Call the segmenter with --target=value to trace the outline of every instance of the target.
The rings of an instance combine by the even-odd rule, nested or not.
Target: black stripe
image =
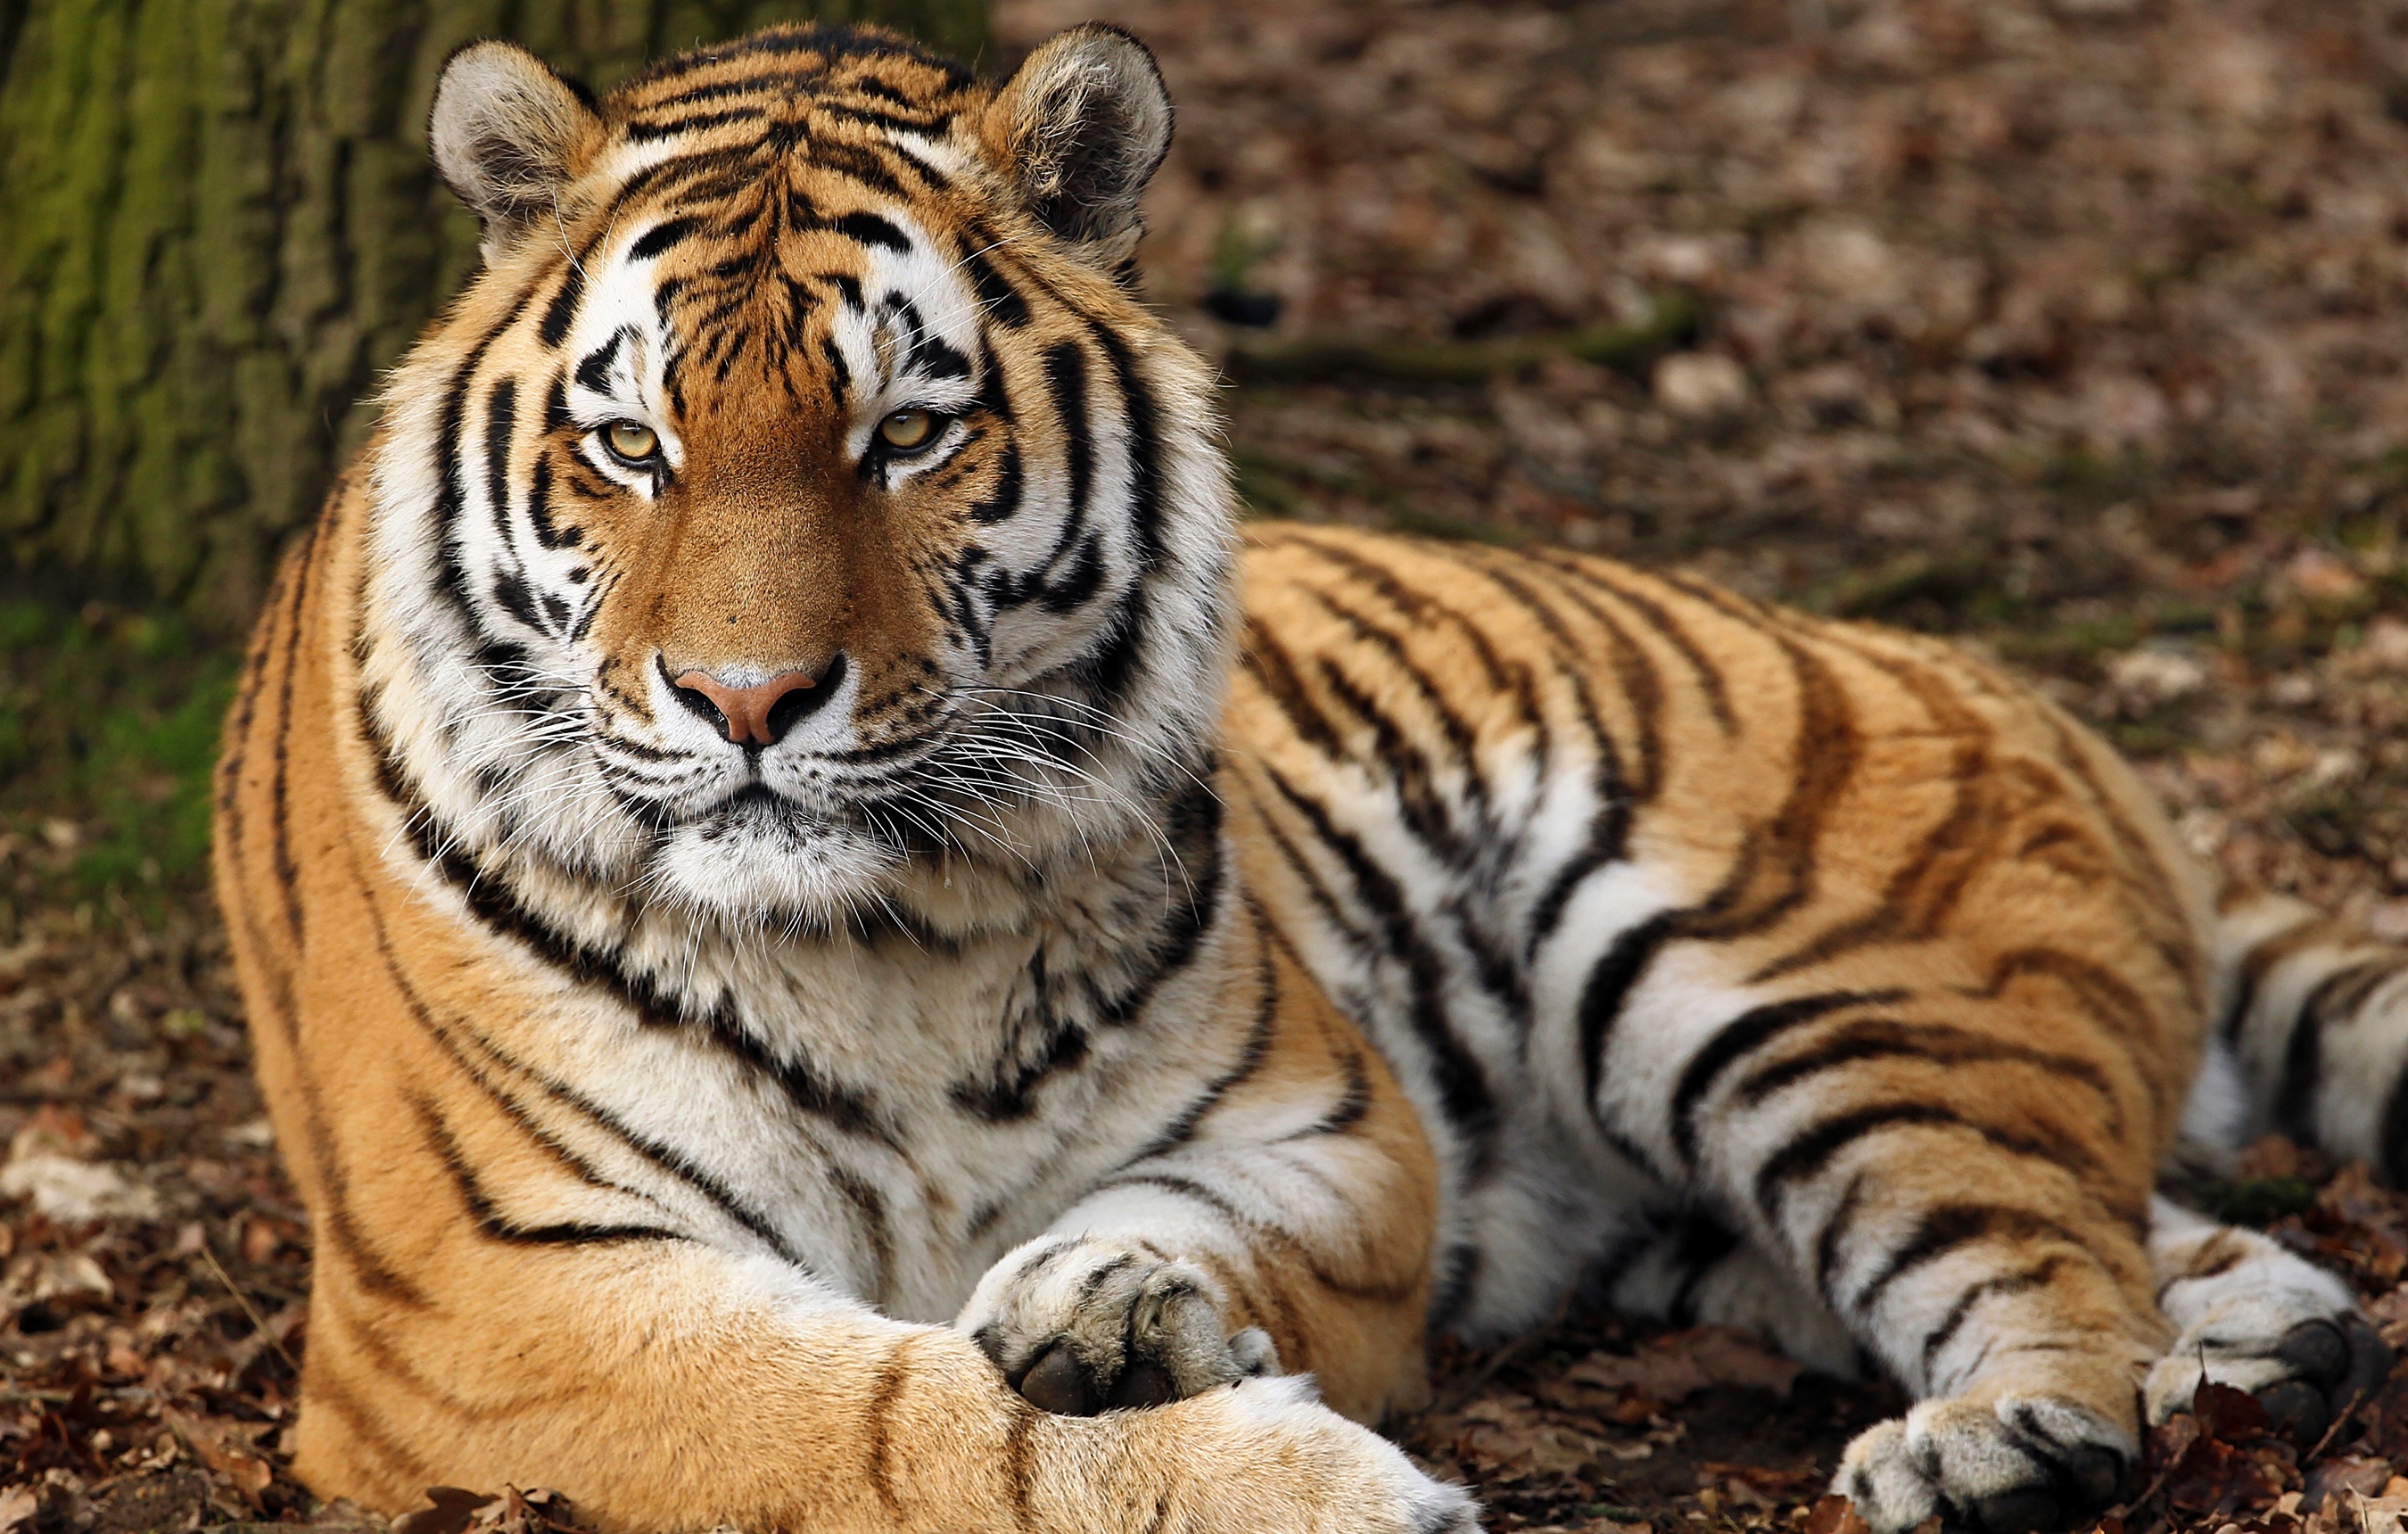
[[[982,251],[966,246],[960,260],[960,267],[971,280],[982,314],[1009,329],[1025,328],[1031,318],[1030,308],[1023,295],[999,275]]]
[[[850,1168],[829,1158],[821,1162],[831,1183],[852,1204],[867,1238],[873,1267],[873,1281],[868,1286],[868,1297],[874,1304],[884,1304],[894,1266],[893,1243],[884,1197],[876,1187]]]
[[[1303,887],[1309,899],[1328,924],[1340,934],[1348,943],[1357,947],[1368,946],[1375,939],[1340,907],[1336,896],[1319,875],[1297,843],[1273,817],[1264,815],[1258,823],[1270,837],[1283,862]]]
[[[1277,1019],[1280,993],[1275,964],[1266,947],[1259,968],[1257,1001],[1254,1017],[1237,1061],[1226,1071],[1211,1081],[1140,1151],[1124,1160],[1115,1171],[1123,1170],[1189,1142],[1201,1121],[1233,1090],[1252,1078],[1268,1056]],[[1264,916],[1249,902],[1259,930],[1263,929]]]
[[[736,107],[710,112],[700,112],[664,121],[630,121],[622,129],[628,142],[638,144],[652,142],[734,122],[761,121],[767,115],[762,107]]]
[[[1831,992],[1791,998],[1753,1008],[1723,1026],[1691,1057],[1676,1086],[1668,1113],[1673,1146],[1683,1165],[1693,1166],[1696,1161],[1698,1109],[1723,1073],[1741,1059],[1784,1033],[1846,1009],[1896,1002],[1906,996],[1903,990],[1891,989],[1872,992]]]
[[[1741,1246],[1740,1238],[1717,1221],[1704,1216],[1690,1216],[1680,1223],[1672,1260],[1684,1275],[1667,1308],[1667,1317],[1674,1326],[1688,1326],[1698,1319],[1695,1305],[1697,1290],[1713,1269]]]
[[[507,377],[495,382],[490,394],[484,442],[488,500],[495,528],[507,539],[507,521],[511,500],[510,466],[511,437],[515,423],[516,382]]]
[[[1049,1017],[1044,1020],[1045,1046],[1034,1059],[1022,1062],[1008,1079],[999,1074],[986,1082],[954,1082],[949,1089],[948,1096],[956,1107],[992,1125],[1026,1118],[1034,1110],[1033,1092],[1050,1077],[1084,1061],[1092,1044],[1086,1029]]]
[[[1638,734],[1634,751],[1637,771],[1627,782],[1617,781],[1612,789],[1638,803],[1652,802],[1660,790],[1663,778],[1662,722],[1665,707],[1663,679],[1656,662],[1588,591],[1547,566],[1536,565],[1531,573],[1546,578],[1552,588],[1592,622],[1605,638],[1617,691],[1632,713]],[[1533,613],[1541,616],[1551,635],[1560,633],[1569,659],[1565,670],[1573,683],[1586,723],[1602,746],[1613,744],[1589,693],[1589,673],[1593,667],[1586,649],[1574,641],[1535,591],[1523,591],[1500,571],[1492,569],[1491,578],[1522,595]]]
[[[830,117],[871,126],[929,138],[941,138],[946,135],[954,117],[950,113],[923,119],[870,109],[838,102],[823,102],[818,109]]]
[[[1048,389],[1063,434],[1068,488],[1068,515],[1074,524],[1083,517],[1092,483],[1094,463],[1086,400],[1085,364],[1083,350],[1075,342],[1064,341],[1047,349],[1043,359]]]
[[[1785,638],[1777,639],[1797,681],[1798,700],[1790,788],[1770,823],[1751,827],[1722,884],[1700,905],[1660,914],[1625,932],[1593,968],[1584,990],[1579,1014],[1586,1099],[1595,1106],[1607,1049],[1624,1005],[1656,953],[1670,939],[1727,940],[1770,928],[1803,902],[1813,886],[1815,843],[1830,803],[1845,791],[1855,772],[1859,744],[1854,715],[1826,664]]]
[[[2028,1211],[1989,1204],[1949,1204],[1927,1210],[1909,1239],[1893,1251],[1882,1268],[1855,1297],[1851,1308],[1860,1314],[1870,1312],[1888,1286],[1912,1271],[1964,1246],[1995,1238],[2019,1241],[2044,1236],[2086,1251],[2080,1238],[2057,1222]]]
[[[1867,1106],[1823,1120],[1796,1136],[1758,1165],[1753,1197],[1770,1223],[1779,1224],[1782,1204],[1789,1187],[1814,1178],[1849,1146],[1869,1136],[1896,1128],[1928,1127],[1969,1130],[1991,1145],[2017,1157],[2042,1161],[2065,1170],[2080,1183],[2095,1168],[2087,1156],[2071,1143],[2032,1140],[1970,1120],[1949,1107],[1932,1103],[1908,1102]]]
[[[1862,1205],[1870,1179],[1870,1170],[1859,1170],[1852,1176],[1824,1221],[1815,1240],[1815,1289],[1835,1310],[1839,1308],[1831,1284],[1842,1255],[1842,1247]]]
[[[874,213],[859,211],[843,215],[830,222],[829,226],[838,232],[867,245],[877,246],[906,253],[912,250],[911,242],[894,222]]]
[[[535,1226],[522,1225],[502,1215],[432,1101],[414,1093],[409,1099],[428,1145],[450,1172],[477,1228],[490,1239],[514,1244],[547,1245],[594,1244],[636,1240],[681,1240],[676,1233],[654,1226],[627,1225],[601,1226],[565,1221]]]
[[[1994,1038],[1952,1025],[1869,1019],[1848,1024],[1812,1047],[1758,1068],[1737,1088],[1736,1099],[1752,1105],[1798,1081],[1861,1060],[1904,1056],[1947,1066],[1992,1061],[2019,1064],[2082,1082],[2101,1097],[2112,1133],[2121,1138],[2124,1109],[2107,1074],[2092,1061]]]
[[[2408,1183],[2408,1069],[2403,1069],[2401,1062],[2395,1060],[2392,1068],[2396,1073],[2382,1113],[2380,1138],[2380,1165],[2394,1187]]]
[[[1610,597],[1635,611],[1684,658],[1721,730],[1727,735],[1738,734],[1738,724],[1721,671],[1684,626],[1673,620],[1666,606],[1608,577],[1597,563],[1573,553],[1541,549],[1532,554],[1569,575],[1607,594]]]
[[[575,380],[592,393],[608,394],[610,387],[610,372],[619,353],[633,332],[633,327],[623,326],[603,344],[581,359],[575,369]]]
[[[2299,1010],[2286,1051],[2285,1062],[2271,1117],[2277,1130],[2302,1141],[2315,1140],[2315,1107],[2322,1071],[2321,1035],[2327,1026],[2350,1021],[2374,989],[2400,973],[2408,956],[2388,954],[2342,968],[2326,976],[2315,986]]]
[[[582,528],[575,524],[556,524],[551,515],[551,499],[554,480],[550,452],[538,452],[532,472],[525,512],[541,546],[554,550],[580,546],[583,537]]]
[[[1240,653],[1240,663],[1253,675],[1303,741],[1332,760],[1346,760],[1350,754],[1325,713],[1312,698],[1287,652],[1267,626],[1250,616],[1244,624],[1245,639]]]
[[[1265,767],[1275,786],[1344,866],[1361,899],[1379,923],[1389,956],[1405,968],[1412,998],[1407,1016],[1415,1036],[1431,1056],[1442,1113],[1469,1144],[1469,1171],[1475,1183],[1493,1172],[1500,1113],[1483,1066],[1453,1028],[1444,1002],[1445,963],[1418,934],[1400,885],[1369,855],[1358,838],[1340,829],[1320,804],[1297,791],[1275,769]]]
[[[565,339],[581,303],[585,280],[584,259],[566,263],[566,276],[546,309],[538,330],[538,339],[547,348],[557,348]],[[515,307],[510,319],[516,319]]]
[[[1140,570],[1149,575],[1159,568],[1163,558],[1159,410],[1124,338],[1110,326],[1096,326],[1095,338],[1111,364],[1123,404],[1121,429],[1126,437],[1130,468],[1129,522],[1136,535]]]
[[[451,376],[438,423],[437,441],[433,457],[439,486],[433,518],[437,538],[437,572],[433,593],[451,608],[474,661],[499,685],[513,686],[520,684],[527,652],[521,646],[485,635],[469,600],[461,520],[468,495],[462,452],[469,394],[475,375],[488,351],[519,319],[534,293],[551,274],[547,269],[518,293],[501,318],[480,337]]]
[[[1483,668],[1488,689],[1498,694],[1512,691],[1511,681],[1483,625],[1471,622],[1455,609],[1410,584],[1393,569],[1348,547],[1313,535],[1311,528],[1299,528],[1295,543],[1355,578],[1396,609],[1410,625],[1426,626],[1441,620],[1455,628]]]
[[[1986,1298],[2026,1292],[2047,1285],[2069,1263],[2068,1256],[2055,1254],[2034,1267],[2013,1273],[1992,1276],[1967,1286],[1942,1320],[1926,1335],[1920,1350],[1921,1368],[1928,1383],[1932,1362],[1962,1327],[1975,1307]]]
[[[1625,1002],[1657,953],[1675,937],[1684,912],[1660,912],[1622,931],[1589,970],[1575,1014],[1582,1049],[1584,1097],[1594,1112],[1601,1082],[1604,1054]]]
[[[973,523],[987,525],[1010,519],[1020,511],[1023,495],[1023,475],[1021,455],[1017,439],[1005,442],[998,466],[994,489],[989,495],[970,506],[968,513]]]
[[[638,261],[652,259],[678,246],[705,225],[703,220],[694,217],[676,217],[666,220],[648,230],[628,248],[627,259]]]
[[[647,1196],[609,1180],[539,1120],[517,1097],[496,1085],[480,1061],[472,1057],[451,1028],[436,1019],[425,1002],[404,979],[380,915],[371,904],[370,915],[380,951],[416,1023],[454,1066],[523,1133],[552,1155],[556,1164],[589,1187],[652,1202]],[[470,1025],[461,1029],[482,1057],[509,1069],[508,1056]]]
[[[1290,1140],[1343,1133],[1358,1125],[1366,1120],[1374,1100],[1368,1060],[1360,1051],[1349,1054],[1345,1059],[1346,1085],[1339,1099],[1325,1115],[1312,1125],[1283,1138]]]
[[[1488,790],[1480,770],[1477,734],[1432,679],[1411,656],[1402,638],[1333,598],[1328,593],[1307,589],[1301,594],[1343,624],[1356,639],[1379,651],[1412,684],[1432,714],[1464,780],[1467,795],[1479,804],[1485,804]],[[1392,729],[1383,710],[1366,700],[1356,710],[1376,732]],[[1324,677],[1334,681],[1339,675],[1326,654],[1320,663]],[[1400,736],[1382,740],[1383,747],[1408,746]],[[1418,756],[1420,748],[1408,747]]]
[[[1162,984],[1192,964],[1219,911],[1226,882],[1220,836],[1225,808],[1211,782],[1212,768],[1208,763],[1163,808],[1162,833],[1187,874],[1188,898],[1168,900],[1164,915],[1147,939],[1144,956],[1148,966],[1128,988],[1103,1002],[1098,1020],[1107,1026],[1125,1026],[1151,1001]]]
[[[305,536],[302,552],[294,566],[290,614],[285,625],[283,657],[279,678],[278,709],[272,753],[270,831],[272,867],[282,899],[289,940],[297,952],[304,944],[306,926],[299,889],[299,874],[291,841],[291,823],[288,809],[290,745],[294,723],[294,690],[307,613],[307,603],[321,523],[313,523]]]

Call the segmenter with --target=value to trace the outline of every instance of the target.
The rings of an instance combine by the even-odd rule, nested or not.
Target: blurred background
[[[2023,667],[2138,758],[2200,852],[2408,938],[2408,2],[2386,0],[0,0],[0,1137],[130,1166],[158,1224],[98,1248],[1,1230],[0,1336],[74,1338],[79,1315],[135,1316],[169,1274],[200,1311],[125,1344],[143,1368],[217,1369],[152,1387],[227,1424],[208,1496],[253,1475],[273,1506],[273,1427],[307,1243],[262,1139],[204,882],[208,770],[241,632],[273,555],[370,425],[376,380],[469,268],[474,231],[426,171],[421,122],[436,67],[458,40],[504,34],[605,87],[651,57],[781,18],[884,19],[999,76],[1054,29],[1101,14],[1155,47],[1180,108],[1177,145],[1151,195],[1148,294],[1225,370],[1231,445],[1249,510],[1509,542],[1539,540],[1702,571],[1757,595],[1962,637]],[[106,1419],[12,1417],[0,1392],[0,1470]],[[95,1267],[26,1269],[36,1248]]]

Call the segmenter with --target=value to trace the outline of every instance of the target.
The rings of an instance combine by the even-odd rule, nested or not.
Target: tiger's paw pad
[[[1847,1449],[1833,1489],[1848,1497],[1877,1534],[1900,1534],[1937,1513],[1948,1527],[1992,1534],[2032,1534],[2070,1528],[2114,1501],[2126,1484],[2137,1449],[2129,1434],[2089,1410],[2066,1399],[2042,1397],[2008,1397],[1989,1405],[1957,1398],[1928,1401],[1860,1435]]]
[[[1259,1327],[1228,1335],[1211,1279],[1194,1265],[1151,1256],[1099,1240],[1040,1241],[1009,1254],[988,1273],[954,1325],[971,1336],[1025,1399],[1052,1413],[1084,1417],[1110,1409],[1159,1406],[1244,1378],[1279,1374],[1275,1348]]]
[[[2274,1429],[2304,1446],[2320,1441],[2333,1423],[2379,1388],[2396,1362],[2393,1351],[2354,1306],[2320,1306],[2316,1296],[2279,1291],[2233,1297],[2193,1326],[2151,1368],[2143,1392],[2153,1423],[2190,1409],[2200,1384],[2210,1380],[2257,1397]]]

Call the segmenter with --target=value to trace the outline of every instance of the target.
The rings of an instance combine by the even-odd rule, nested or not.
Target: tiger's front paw
[[[1024,1398],[1045,1412],[1084,1417],[1108,1409],[1161,1406],[1243,1378],[1279,1373],[1274,1347],[1259,1327],[1228,1335],[1215,1284],[1199,1268],[1096,1238],[1044,1238],[1007,1254],[982,1279],[954,1326],[975,1340]]]
[[[2128,1480],[2137,1447],[2131,1434],[2077,1403],[2058,1398],[2009,1396],[1987,1404],[1966,1398],[1930,1400],[1858,1436],[1844,1455],[1833,1489],[1848,1497],[1878,1534],[1901,1534],[1938,1513],[1949,1527],[1993,1534],[2028,1534],[2069,1528],[2112,1503]]]

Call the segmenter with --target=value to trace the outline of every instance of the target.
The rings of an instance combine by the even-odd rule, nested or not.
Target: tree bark
[[[474,264],[476,228],[431,174],[423,126],[437,69],[456,44],[482,36],[509,36],[600,89],[653,58],[782,20],[879,21],[973,63],[986,40],[986,0],[0,0],[0,571],[174,603],[212,629],[238,625],[256,602],[276,547],[313,511],[334,470],[367,430],[374,385]]]

